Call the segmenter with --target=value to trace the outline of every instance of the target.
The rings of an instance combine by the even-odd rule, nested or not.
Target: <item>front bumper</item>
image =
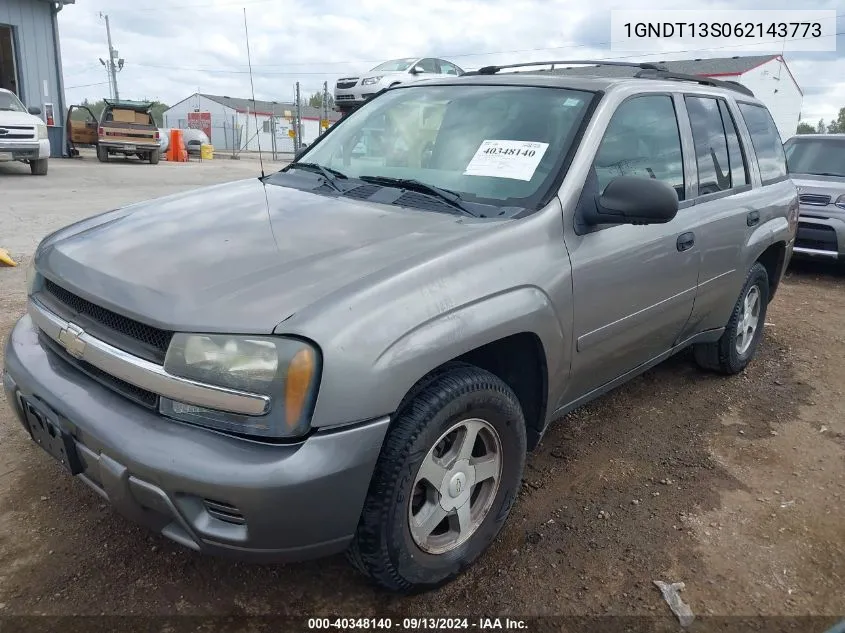
[[[342,89],[336,88],[334,98],[336,107],[342,108],[345,107],[354,107],[363,104],[382,88],[381,84],[377,84],[362,86],[359,82],[355,87],[347,89]]]
[[[15,161],[44,159],[50,157],[50,146],[49,139],[40,139],[42,140],[25,141],[21,141],[9,143],[0,143],[0,162],[11,160]],[[3,157],[11,153],[11,158]]]
[[[803,208],[799,218],[794,253],[795,257],[808,257],[820,259],[837,260],[845,259],[845,213],[833,215],[815,210],[809,215],[805,215]]]
[[[61,427],[71,434],[83,468],[78,477],[114,506],[121,514],[193,550],[261,562],[303,560],[344,551],[353,536],[389,421],[385,418],[329,432],[316,433],[296,445],[273,445],[239,439],[169,420],[121,396],[89,378],[39,343],[37,330],[28,314],[16,324],[6,345],[4,383],[7,401],[25,426],[19,396],[39,402],[55,413]]]

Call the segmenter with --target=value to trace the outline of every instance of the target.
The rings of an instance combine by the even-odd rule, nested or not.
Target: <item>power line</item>
[[[650,53],[642,52],[630,55],[614,56],[600,58],[596,61],[608,61],[616,59],[627,59],[647,57],[674,55],[680,53],[706,52],[739,48],[767,44],[770,42],[751,43],[703,48],[662,51]],[[168,65],[145,64],[140,62],[133,65],[151,68],[220,74],[248,74],[249,70],[241,70],[218,68],[183,67]],[[299,76],[306,75],[328,76],[340,74],[338,72],[312,71],[271,71],[253,70],[255,74],[270,76]],[[584,48],[584,45],[574,46],[525,49],[479,53],[463,54],[476,56],[497,55],[519,52],[531,52],[561,50],[576,48]],[[833,37],[845,34],[844,31],[826,35],[820,37]],[[806,38],[790,38],[783,41],[798,41]],[[590,44],[590,48],[597,47],[607,43]],[[322,65],[322,62],[307,62],[310,65]],[[442,58],[456,57],[456,55],[448,56],[443,54]],[[359,61],[354,63],[368,63]],[[306,62],[301,62],[303,66]],[[327,62],[327,64],[336,62]]]
[[[69,90],[78,88],[82,88],[110,84],[110,80],[105,82],[101,82],[86,84],[71,86],[65,86],[65,90]]]

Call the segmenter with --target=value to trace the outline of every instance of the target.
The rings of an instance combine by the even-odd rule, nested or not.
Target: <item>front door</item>
[[[681,210],[671,222],[644,226],[614,225],[594,227],[580,236],[567,230],[566,240],[571,259],[573,282],[574,349],[570,382],[559,405],[564,405],[577,399],[670,350],[681,334],[691,314],[696,293],[701,253],[693,235],[692,217]],[[596,155],[591,176],[585,186],[584,195],[597,195],[615,176],[632,175],[660,179],[674,187],[685,207],[686,187],[683,155],[677,118],[672,97],[663,93],[630,98],[622,103],[613,115]]]

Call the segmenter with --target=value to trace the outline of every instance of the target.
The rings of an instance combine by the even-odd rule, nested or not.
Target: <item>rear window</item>
[[[776,126],[768,110],[762,106],[744,103],[739,103],[739,108],[748,128],[759,165],[763,184],[767,184],[784,178],[787,173],[786,159],[782,142]]]
[[[788,170],[791,173],[840,176],[845,178],[845,138],[812,138],[806,139],[794,138],[787,142],[785,146]]]

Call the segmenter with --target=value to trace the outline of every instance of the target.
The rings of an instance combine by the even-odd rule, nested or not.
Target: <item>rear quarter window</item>
[[[787,174],[786,160],[782,142],[776,126],[768,110],[763,106],[745,103],[739,103],[739,109],[748,128],[756,155],[761,174],[762,184],[768,184],[785,178]]]

